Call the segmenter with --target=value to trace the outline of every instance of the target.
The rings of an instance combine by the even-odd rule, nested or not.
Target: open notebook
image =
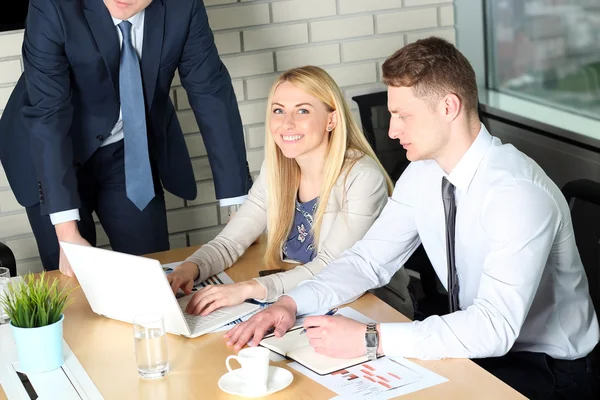
[[[323,375],[359,364],[368,361],[367,356],[349,359],[341,359],[329,357],[318,353],[310,346],[309,339],[306,334],[300,334],[303,328],[297,324],[281,338],[271,335],[260,342],[260,345],[286,357],[290,358],[301,364],[319,375]],[[337,314],[342,315],[364,323],[374,321],[350,307],[344,307]]]
[[[368,360],[366,355],[361,357],[350,359],[339,359],[330,357],[317,353],[309,343],[309,340],[306,334],[301,335],[302,327],[294,330],[288,331],[283,337],[279,338],[272,336],[261,341],[259,344],[277,353],[292,359],[318,374],[323,375],[355,365],[362,363]]]

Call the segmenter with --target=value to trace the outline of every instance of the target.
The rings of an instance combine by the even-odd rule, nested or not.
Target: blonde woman
[[[185,312],[205,315],[220,307],[238,304],[248,299],[273,301],[303,281],[311,278],[363,237],[380,213],[393,189],[393,185],[353,118],[338,86],[323,69],[311,65],[286,71],[275,82],[268,97],[266,123],[265,159],[258,178],[252,187],[245,202],[218,236],[198,250],[167,277],[175,293],[180,287],[187,295],[191,292],[194,282],[201,281],[230,267],[263,232],[267,229],[267,245],[264,262],[268,266],[275,266],[281,259],[294,261],[301,264],[287,271],[234,284],[207,287],[194,294]],[[404,312],[412,316],[412,304],[407,290],[408,276],[405,272],[400,279],[406,306]]]

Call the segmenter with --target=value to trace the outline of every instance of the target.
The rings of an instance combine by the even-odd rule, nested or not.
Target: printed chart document
[[[403,358],[393,358],[385,357],[348,368],[323,376],[315,373],[295,362],[287,365],[338,394],[334,399],[339,400],[346,399],[383,400],[414,392],[432,386],[445,382],[447,379]]]
[[[318,374],[323,375],[362,363],[368,360],[366,355],[361,357],[350,359],[340,359],[327,356],[317,353],[309,343],[309,339],[306,334],[301,334],[303,327],[296,323],[297,328],[288,331],[283,337],[279,338],[272,336],[265,338],[259,344],[277,353],[290,358],[294,360]],[[372,322],[372,320],[350,307],[344,307],[339,310],[337,314],[365,323]],[[315,315],[323,315],[324,313],[315,313]]]

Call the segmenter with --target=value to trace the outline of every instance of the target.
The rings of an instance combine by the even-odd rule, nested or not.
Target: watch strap
[[[379,344],[378,335],[376,328],[376,323],[368,323],[365,335],[365,338],[367,354],[369,360],[375,360],[377,357],[377,349]]]

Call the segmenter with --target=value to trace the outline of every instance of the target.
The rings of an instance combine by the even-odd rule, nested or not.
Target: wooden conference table
[[[105,399],[239,399],[220,390],[217,384],[220,377],[227,372],[224,359],[235,352],[226,346],[221,333],[209,334],[193,339],[168,334],[168,348],[171,370],[164,379],[147,381],[140,378],[137,371],[134,351],[132,325],[98,316],[92,312],[82,291],[79,287],[72,293],[76,301],[65,311],[64,338]],[[401,397],[408,399],[514,399],[524,397],[469,360],[461,359],[449,359],[436,361],[413,361],[449,379],[448,382]],[[267,397],[271,400],[288,399],[330,399],[336,394],[292,369],[288,368],[295,378],[289,387]],[[350,305],[355,309],[380,322],[401,322],[409,320],[372,294],[366,294]],[[257,276],[262,264],[261,260],[265,244],[259,243],[252,246],[246,253],[227,273],[235,281],[247,280]],[[181,261],[193,252],[196,248],[184,248],[148,255],[164,263]],[[76,280],[67,278],[56,271],[48,276],[60,278],[61,282],[77,286]],[[284,366],[290,361],[283,361],[272,365]],[[6,399],[4,392],[0,387],[0,399]]]

